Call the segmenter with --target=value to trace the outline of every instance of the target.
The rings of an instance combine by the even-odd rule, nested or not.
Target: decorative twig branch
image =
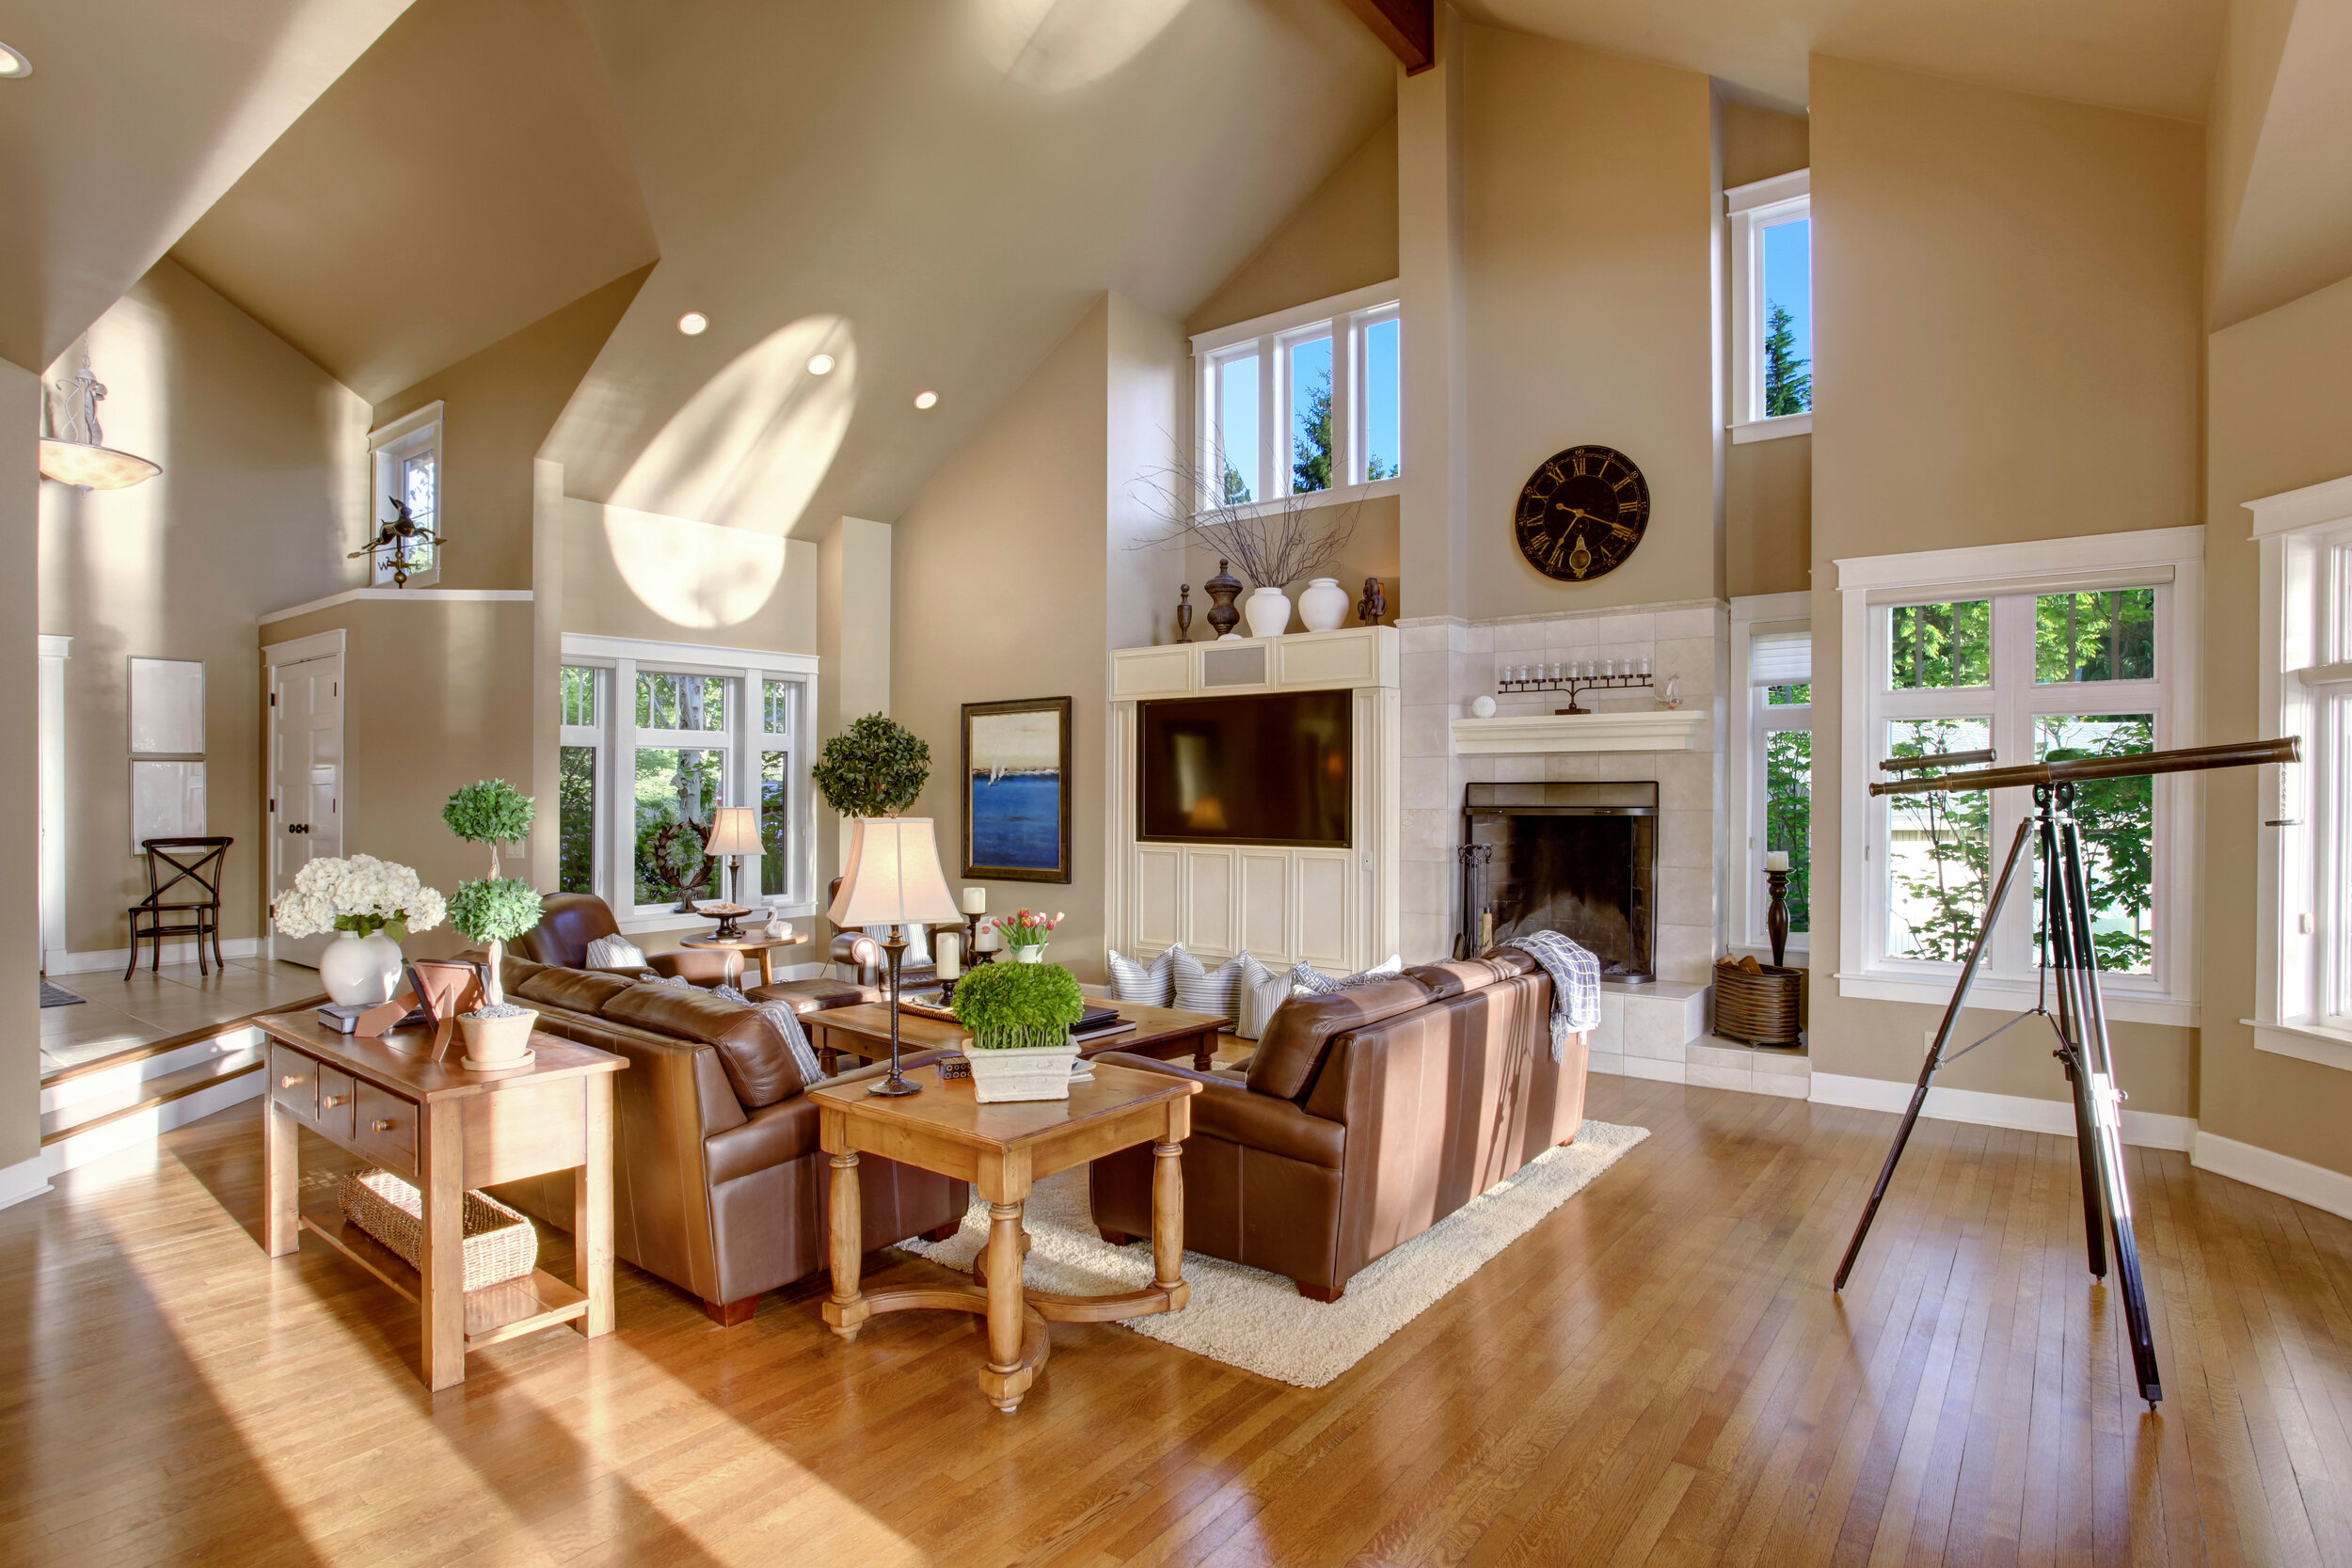
[[[1338,517],[1324,523],[1310,515],[1333,508],[1325,492],[1295,493],[1260,501],[1231,498],[1225,481],[1228,466],[1220,447],[1205,467],[1197,456],[1184,456],[1162,467],[1147,470],[1130,484],[1131,495],[1165,525],[1165,532],[1129,546],[1182,549],[1196,545],[1238,565],[1252,586],[1284,588],[1295,581],[1329,574],[1353,536],[1361,508],[1360,499],[1338,505]]]

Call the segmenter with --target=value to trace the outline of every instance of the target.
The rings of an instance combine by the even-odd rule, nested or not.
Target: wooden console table
[[[1122,1052],[1166,1060],[1188,1059],[1196,1071],[1211,1069],[1219,1034],[1235,1022],[1232,1018],[1112,1000],[1106,1004],[1136,1027],[1087,1040],[1080,1054],[1089,1058],[1109,1052]],[[858,1004],[803,1014],[803,1022],[828,1075],[838,1071],[837,1058],[842,1053],[872,1061],[888,1057],[891,1012],[884,1004]],[[899,1037],[902,1055],[960,1048],[969,1034],[956,1022],[901,1011]]]
[[[1183,1230],[1182,1142],[1189,1132],[1189,1097],[1201,1087],[1196,1081],[1101,1063],[1092,1081],[1073,1083],[1069,1101],[979,1104],[968,1079],[942,1084],[932,1067],[907,1072],[922,1092],[901,1098],[873,1097],[863,1081],[812,1089],[820,1116],[820,1145],[831,1156],[831,1299],[822,1304],[822,1317],[843,1338],[852,1338],[874,1314],[918,1308],[943,1308],[985,1314],[989,1357],[977,1375],[981,1391],[1005,1414],[1015,1412],[1049,1354],[1047,1321],[1105,1322],[1182,1309],[1189,1295],[1181,1275]],[[1153,1143],[1153,1283],[1142,1290],[1109,1296],[1083,1297],[1025,1291],[1022,1282],[1024,1206],[1035,1180],[1146,1140]],[[991,1207],[991,1234],[972,1284],[927,1285],[862,1292],[862,1209],[857,1166],[861,1150],[976,1183]]]
[[[252,1021],[269,1037],[269,1104],[264,1116],[267,1254],[294,1253],[304,1228],[419,1306],[422,1325],[421,1376],[436,1391],[464,1380],[466,1353],[565,1322],[591,1338],[612,1330],[612,1074],[628,1067],[626,1058],[547,1035],[533,1034],[534,1064],[503,1071],[469,1071],[454,1065],[461,1044],[438,1066],[416,1052],[431,1038],[427,1031],[394,1031],[373,1040],[335,1033],[310,1014],[271,1014]],[[463,1289],[462,1201],[466,1190],[569,1169],[575,1177],[574,1283],[546,1272],[469,1291]],[[421,1272],[345,1219],[331,1192],[306,1211],[298,1203],[298,1128],[308,1128],[339,1147],[417,1185],[422,1195],[425,1246]]]

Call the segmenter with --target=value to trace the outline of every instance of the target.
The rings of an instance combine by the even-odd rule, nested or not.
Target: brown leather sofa
[[[1201,1081],[1182,1161],[1186,1248],[1287,1275],[1312,1300],[1337,1300],[1353,1274],[1482,1194],[1551,1147],[1573,1141],[1582,1122],[1587,1039],[1572,1036],[1555,1065],[1549,1048],[1550,982],[1527,953],[1498,948],[1481,958],[1409,969],[1397,978],[1323,997],[1288,999],[1276,1013],[1246,1069],[1203,1072],[1139,1055],[1107,1052],[1098,1060]],[[1151,1233],[1151,1148],[1144,1144],[1093,1162],[1090,1174],[1091,1214],[1106,1239],[1118,1243]]]
[[[618,934],[618,926],[607,903],[594,895],[558,893],[544,898],[540,926],[514,942],[513,953],[532,963],[585,970],[588,944],[600,938]],[[741,953],[725,948],[685,948],[648,954],[645,967],[598,971],[632,976],[684,977],[697,987],[740,986],[744,971]],[[824,1007],[881,1002],[883,993],[870,985],[857,985],[822,976],[757,988],[751,993],[762,1000],[787,1000],[803,1015]]]
[[[510,956],[503,972],[509,998],[539,1010],[538,1030],[623,1055],[630,1066],[615,1079],[614,1244],[619,1257],[688,1291],[723,1325],[748,1321],[761,1293],[806,1277],[829,1262],[830,1161],[818,1148],[818,1115],[781,1033],[755,1010],[703,990],[647,984],[628,974],[548,966]],[[923,1234],[945,1235],[962,1219],[969,1189],[961,1181],[867,1155],[859,1164],[866,1250]],[[501,1186],[499,1195],[539,1218],[567,1230],[573,1222],[572,1184],[568,1175]]]

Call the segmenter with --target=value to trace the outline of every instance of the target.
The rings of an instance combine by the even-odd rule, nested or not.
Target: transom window
[[[1203,504],[1246,504],[1312,493],[1348,491],[1398,477],[1401,465],[1401,324],[1394,284],[1390,283],[1193,338],[1198,376],[1196,409]]]
[[[665,871],[694,863],[691,853],[722,805],[747,804],[758,809],[762,853],[745,859],[740,893],[791,913],[813,913],[812,796],[808,778],[815,660],[803,656],[639,642],[619,639],[565,637],[561,684],[559,882],[564,891],[596,892],[636,929],[659,928],[677,902]],[[716,898],[725,891],[722,867],[714,866],[703,896]],[[667,867],[660,861],[664,843],[673,849]]]
[[[1812,406],[1813,323],[1809,170],[1801,170],[1725,192],[1730,227],[1734,370],[1729,422],[1736,442],[1809,433]]]

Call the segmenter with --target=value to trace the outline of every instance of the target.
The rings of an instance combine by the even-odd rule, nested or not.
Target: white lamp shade
[[[948,891],[937,854],[932,819],[921,817],[858,818],[839,893],[827,912],[835,927],[853,928],[883,924],[952,923],[961,920],[955,897]]]
[[[716,857],[762,854],[755,810],[747,806],[717,808],[706,844],[706,854]]]

